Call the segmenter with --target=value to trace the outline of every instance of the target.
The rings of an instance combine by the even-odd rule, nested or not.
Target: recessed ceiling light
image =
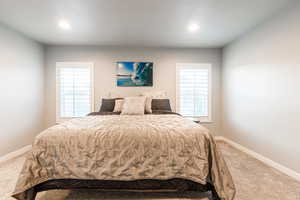
[[[195,23],[193,23],[188,26],[188,30],[191,32],[193,32],[199,29],[199,25]]]
[[[66,20],[60,20],[58,24],[58,26],[62,29],[67,30],[71,29],[71,27],[70,23]]]

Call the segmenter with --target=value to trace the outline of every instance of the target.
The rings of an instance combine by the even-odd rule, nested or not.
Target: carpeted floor
[[[274,169],[267,166],[262,163],[222,142],[218,142],[219,145],[226,160],[234,179],[237,190],[236,200],[300,200],[300,183]],[[133,200],[137,199],[142,200],[150,200],[154,199],[167,200],[186,199],[205,200],[206,198],[197,193],[193,193],[181,194],[180,197],[176,194],[164,193],[134,193],[128,192],[124,193],[112,192],[86,191],[49,191],[45,192],[39,193],[36,199],[39,200],[115,200]],[[0,200],[14,200],[10,198],[10,194],[13,190],[23,163],[25,159],[23,156],[7,162],[0,165]]]

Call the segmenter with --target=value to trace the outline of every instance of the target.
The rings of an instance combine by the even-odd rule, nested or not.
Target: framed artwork
[[[117,62],[117,86],[122,87],[129,87],[148,86],[153,86],[153,63],[151,62]]]

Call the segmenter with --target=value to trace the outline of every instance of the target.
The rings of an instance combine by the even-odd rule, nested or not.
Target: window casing
[[[56,121],[59,122],[72,118],[84,116],[94,110],[94,96],[93,63],[75,62],[57,62],[56,65]]]
[[[212,100],[211,96],[212,92],[211,90],[212,86],[211,64],[191,63],[177,63],[176,66],[176,111],[185,117],[189,117],[198,119],[202,122],[211,122],[212,117],[211,114],[211,110]]]

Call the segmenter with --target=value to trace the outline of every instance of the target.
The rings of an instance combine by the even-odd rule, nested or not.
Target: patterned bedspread
[[[214,185],[219,196],[225,200],[233,200],[235,193],[235,189],[232,178],[224,160],[208,130],[196,123],[177,115],[146,115],[142,116],[114,115],[95,115],[71,120],[52,127],[44,131],[36,137],[32,150],[28,156],[18,180],[13,197],[22,200],[26,199],[26,191],[38,184],[49,180],[58,179],[125,180],[153,179],[164,180],[175,178],[181,178],[191,180],[203,184],[210,182]]]

